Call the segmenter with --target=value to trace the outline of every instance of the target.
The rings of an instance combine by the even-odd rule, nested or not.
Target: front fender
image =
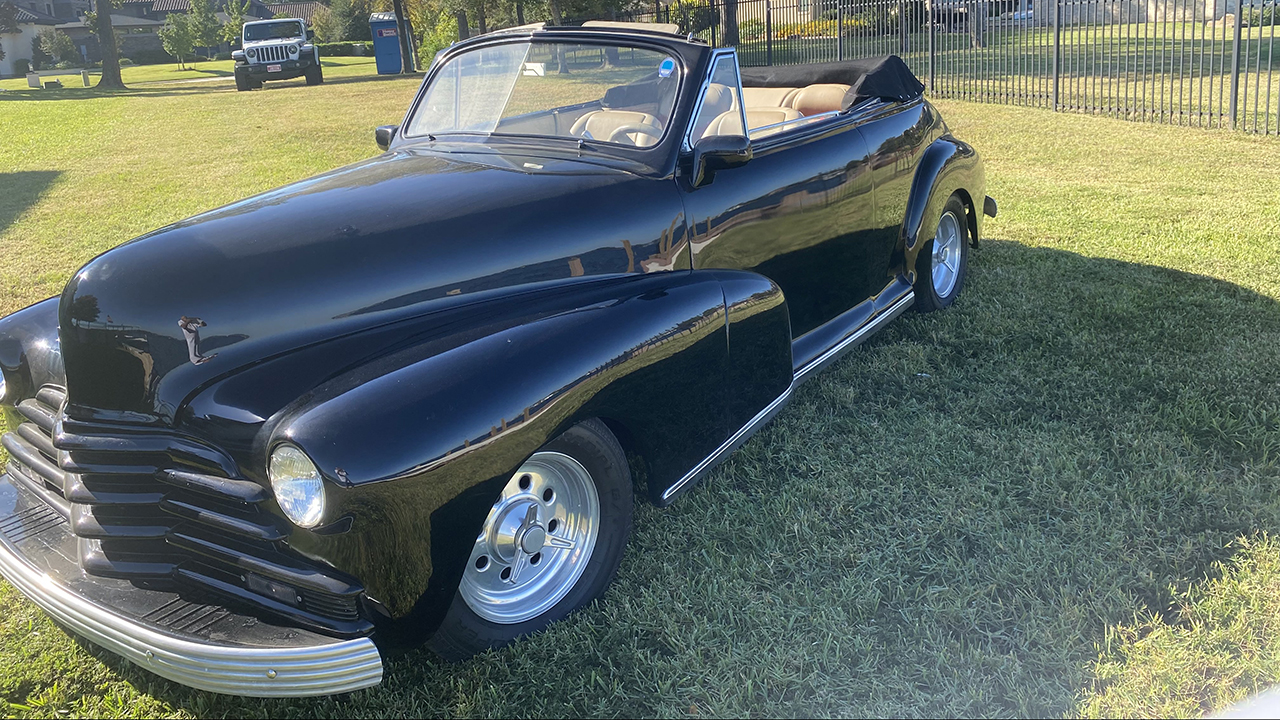
[[[6,384],[4,406],[11,406],[33,395],[44,384],[66,385],[58,332],[58,297],[47,299],[0,319],[0,368]]]
[[[379,633],[388,642],[414,644],[433,632],[450,604],[476,535],[498,491],[526,458],[571,425],[592,416],[623,425],[647,458],[651,481],[681,475],[711,453],[729,435],[726,384],[729,373],[725,294],[717,273],[665,273],[598,285],[495,313],[480,323],[458,321],[447,333],[329,381],[272,419],[265,429],[268,449],[284,439],[299,445],[313,458],[328,482],[327,526],[318,532],[295,531],[289,545],[359,578],[376,606],[385,609]]]
[[[916,259],[923,244],[933,238],[936,231],[937,222],[948,199],[956,192],[962,193],[970,210],[968,219],[973,242],[975,246],[981,233],[985,192],[985,171],[980,157],[970,145],[947,133],[932,142],[922,155],[914,175],[903,229],[906,267],[913,282]]]

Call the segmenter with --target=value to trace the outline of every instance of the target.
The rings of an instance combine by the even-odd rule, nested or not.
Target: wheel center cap
[[[520,542],[521,549],[525,552],[530,554],[538,552],[544,547],[546,539],[546,532],[544,528],[539,525],[533,525],[524,531],[521,537]]]

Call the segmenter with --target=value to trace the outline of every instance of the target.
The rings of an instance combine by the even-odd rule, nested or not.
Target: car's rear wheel
[[[309,68],[305,72],[306,85],[317,85],[323,83],[323,76],[321,67],[318,64]]]
[[[588,420],[573,427],[531,456],[511,477],[494,504],[474,545],[464,576],[443,624],[428,645],[445,659],[460,660],[487,649],[499,647],[529,633],[537,632],[596,598],[603,592],[617,571],[633,520],[633,494],[630,473],[623,450],[609,430],[600,421]]]
[[[915,307],[922,312],[926,312],[943,309],[951,305],[962,290],[967,272],[967,263],[970,243],[965,204],[959,195],[952,195],[948,200],[938,220],[935,236],[921,248],[916,263],[917,277],[915,284]]]

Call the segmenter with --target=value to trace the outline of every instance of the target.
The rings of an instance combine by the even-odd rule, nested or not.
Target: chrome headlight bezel
[[[299,527],[309,529],[320,525],[324,517],[326,501],[324,482],[317,467],[307,454],[295,445],[286,442],[276,446],[269,456],[267,472],[278,505],[289,520]]]
[[[297,44],[291,44],[289,47],[289,51],[290,55],[297,55],[300,51],[300,46]]]

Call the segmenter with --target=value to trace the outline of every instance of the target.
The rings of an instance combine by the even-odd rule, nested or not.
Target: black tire
[[[480,617],[468,605],[461,592],[457,592],[443,623],[426,646],[448,661],[461,661],[483,651],[504,646],[521,637],[541,630],[589,603],[603,593],[616,574],[632,527],[634,509],[632,480],[625,454],[614,435],[599,420],[589,420],[574,426],[541,449],[569,455],[589,471],[598,493],[600,509],[599,530],[595,546],[584,570],[572,588],[562,599],[543,614],[526,621],[514,624],[499,624]]]
[[[251,84],[248,78],[242,75],[235,75],[236,90],[242,92],[251,90]]]
[[[319,65],[315,65],[305,70],[305,79],[307,85],[317,85],[323,83],[323,76],[322,69]]]
[[[939,216],[938,226],[941,227],[944,218],[949,214],[954,216],[960,237],[959,259],[954,283],[945,295],[940,295],[935,285],[933,256],[936,239],[931,239],[920,249],[916,263],[915,299],[914,306],[919,312],[930,312],[944,309],[952,305],[963,289],[967,274],[967,262],[972,239],[967,218],[966,207],[959,195],[951,195]]]
[[[252,81],[251,79],[250,84],[251,89],[263,89],[263,81]]]

